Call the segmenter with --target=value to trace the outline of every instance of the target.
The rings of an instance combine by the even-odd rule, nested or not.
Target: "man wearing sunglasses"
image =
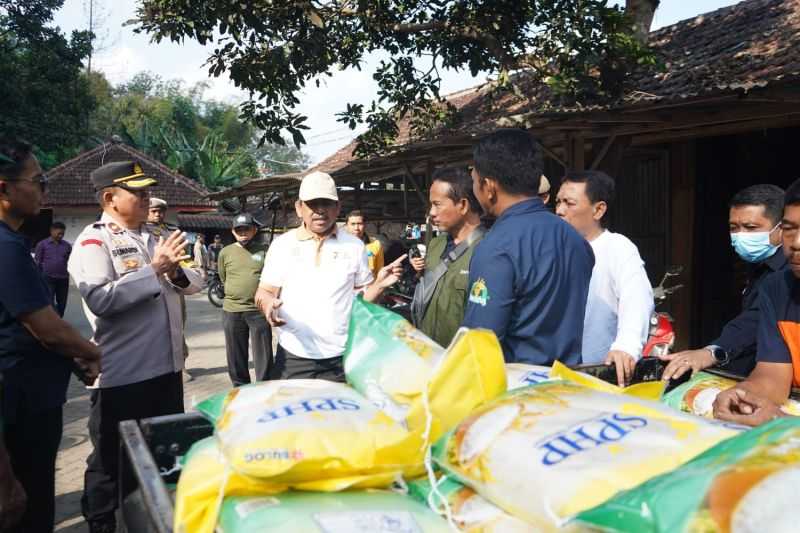
[[[11,527],[6,513],[20,500],[7,490],[0,490],[0,527],[3,531],[38,532],[52,532],[54,524],[55,482],[55,461],[62,434],[62,411],[73,363],[79,366],[86,382],[91,383],[99,371],[100,350],[96,345],[82,338],[78,332],[58,315],[53,305],[53,297],[44,278],[32,259],[26,238],[18,231],[25,220],[36,216],[40,211],[46,180],[29,144],[14,139],[0,139],[0,290],[0,370],[3,376],[2,413],[4,438],[13,472],[27,495],[28,507],[15,529]]]
[[[103,213],[99,221],[86,227],[77,239],[68,267],[84,301],[84,309],[94,332],[94,339],[103,350],[103,370],[91,395],[89,433],[94,449],[87,462],[82,508],[91,533],[113,532],[116,528],[114,515],[118,500],[117,481],[119,444],[118,423],[123,420],[144,418],[183,412],[183,387],[181,372],[184,366],[183,329],[180,295],[198,293],[204,284],[193,268],[181,266],[187,258],[185,234],[178,231],[156,237],[146,226],[150,201],[149,188],[157,184],[155,179],[147,175],[137,161],[107,163],[90,174]]]

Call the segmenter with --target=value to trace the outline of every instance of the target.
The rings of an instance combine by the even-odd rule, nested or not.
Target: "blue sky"
[[[104,49],[99,51],[93,61],[93,68],[102,70],[112,83],[124,82],[140,71],[147,70],[169,79],[182,79],[188,86],[202,80],[211,83],[205,96],[238,104],[244,97],[224,75],[220,78],[209,78],[204,63],[209,54],[207,49],[194,42],[179,44],[164,42],[158,44],[150,43],[147,36],[134,34],[131,27],[122,26],[124,22],[134,17],[137,0],[96,0],[100,5],[100,10],[106,14]],[[310,88],[302,95],[299,111],[309,116],[308,124],[311,128],[306,135],[308,144],[304,149],[316,163],[347,143],[355,134],[335,120],[335,113],[343,110],[346,103],[369,103],[375,93],[376,87],[371,77],[372,70],[369,66],[361,71],[345,71],[337,73],[320,88]],[[736,3],[736,0],[662,0],[654,20],[653,29]],[[85,0],[67,0],[54,21],[65,31],[86,28],[88,19]],[[469,73],[448,71],[443,74],[443,93],[449,93],[477,85],[483,82],[483,78],[473,78]],[[379,57],[371,58],[370,65],[376,65]]]

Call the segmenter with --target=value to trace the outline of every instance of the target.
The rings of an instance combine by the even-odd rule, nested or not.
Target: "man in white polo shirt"
[[[380,270],[375,281],[369,268],[363,241],[345,231],[337,229],[336,220],[340,210],[337,191],[333,180],[327,173],[315,172],[303,178],[295,208],[302,221],[301,226],[275,239],[267,253],[256,297],[256,304],[262,311],[271,325],[278,328],[278,344],[271,379],[290,379],[305,378],[344,381],[342,355],[347,338],[350,314],[354,296],[363,289],[365,301],[374,301],[402,275],[404,256]]]

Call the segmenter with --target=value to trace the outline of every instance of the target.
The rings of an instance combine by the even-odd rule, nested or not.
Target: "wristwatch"
[[[715,362],[715,366],[723,366],[727,364],[730,360],[730,356],[724,349],[719,346],[715,345],[709,345],[704,348],[710,352]]]

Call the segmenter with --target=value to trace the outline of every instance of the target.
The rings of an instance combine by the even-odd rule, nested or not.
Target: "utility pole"
[[[90,43],[91,44],[89,52],[87,67],[87,74],[91,76],[92,62],[92,58],[94,43],[95,38],[93,32],[93,10],[94,0],[88,0],[89,4],[89,30],[92,35]]]

